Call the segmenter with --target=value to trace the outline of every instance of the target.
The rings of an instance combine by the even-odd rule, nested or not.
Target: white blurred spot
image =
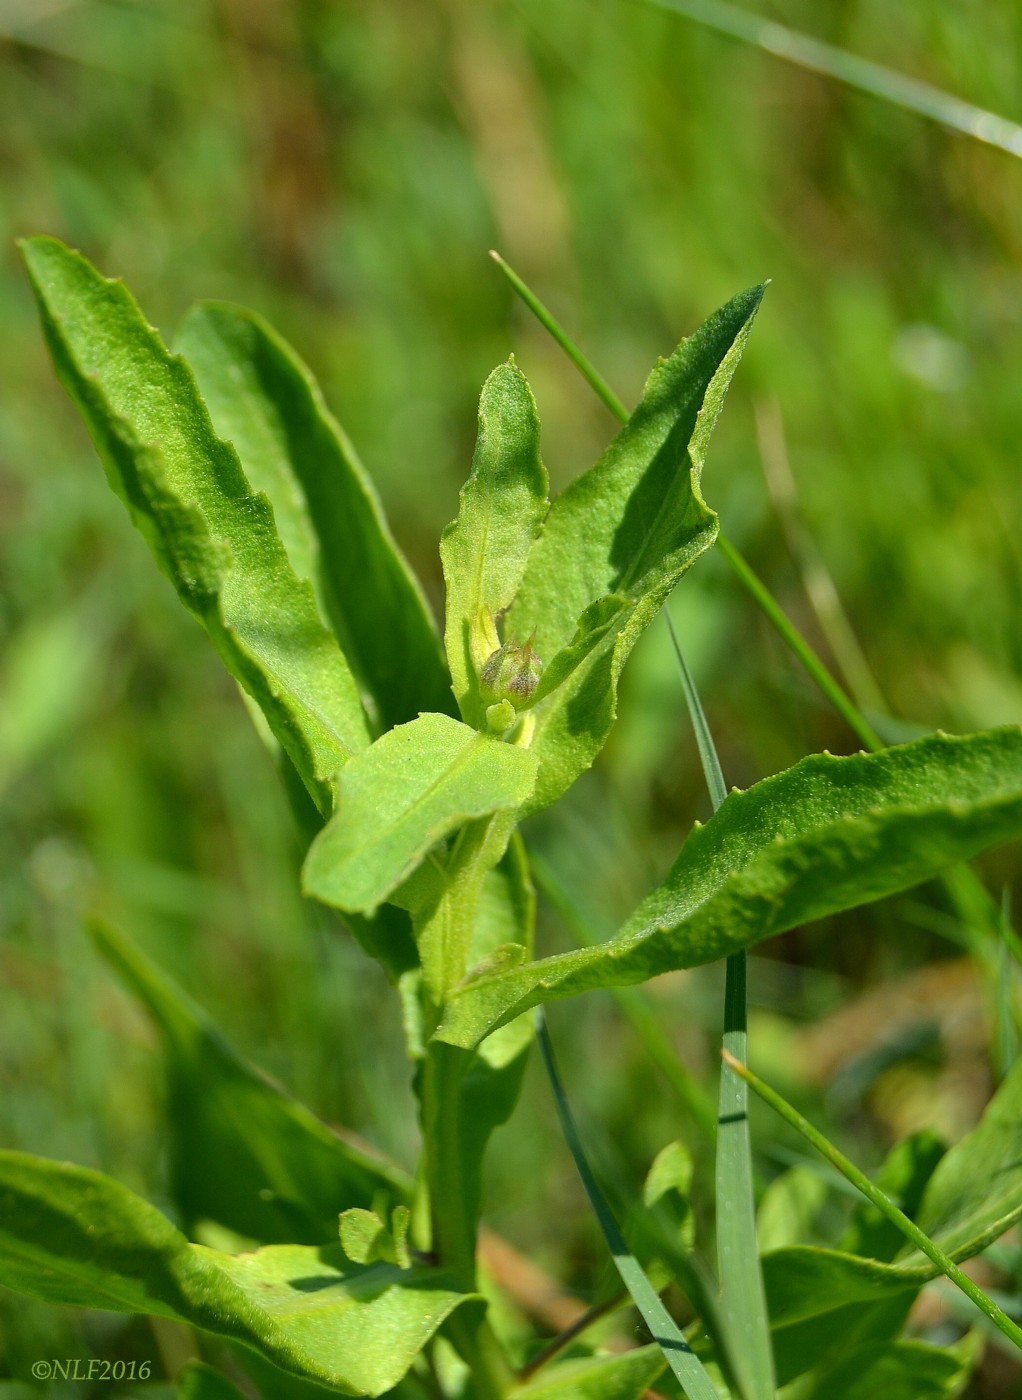
[[[960,387],[968,373],[968,354],[964,345],[928,323],[914,323],[904,326],[896,335],[892,344],[891,353],[894,364],[912,378],[938,392],[950,392]]]

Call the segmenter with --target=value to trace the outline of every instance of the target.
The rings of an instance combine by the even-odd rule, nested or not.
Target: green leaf
[[[54,238],[40,237],[22,243],[22,251],[39,304],[47,340],[60,378],[81,412],[115,489],[181,598],[206,629],[226,666],[260,705],[273,731],[323,811],[329,810],[331,780],[351,755],[367,745],[370,737],[357,687],[339,647],[320,619],[310,583],[297,579],[276,533],[272,509],[264,496],[253,494],[234,449],[217,437],[186,362],[170,355],[121,282],[105,280],[87,261]]]
[[[544,665],[561,667],[558,652],[589,640],[588,655],[537,709],[533,745],[541,761],[540,773],[530,811],[553,802],[596,757],[616,716],[617,679],[632,647],[683,574],[716,537],[717,519],[701,497],[700,480],[707,444],[763,294],[759,286],[733,298],[652,372],[638,407],[603,457],[555,500],[529,558],[522,584],[506,621],[506,635],[522,639],[535,632],[535,648]],[[592,644],[592,607],[612,594],[626,600],[596,646]]]
[[[828,1183],[819,1172],[806,1165],[796,1164],[773,1180],[763,1193],[756,1215],[756,1232],[758,1245],[761,1252],[798,1243],[813,1235],[818,1217],[829,1196]]]
[[[837,1365],[814,1374],[810,1388],[799,1391],[800,1400],[909,1400],[948,1400],[960,1394],[976,1359],[977,1348],[969,1338],[953,1348],[939,1348],[916,1340],[887,1343],[870,1343],[851,1350]]]
[[[947,1150],[946,1145],[928,1128],[907,1136],[894,1145],[874,1179],[877,1186],[911,1219],[916,1220],[924,1191],[937,1165]],[[886,1262],[894,1259],[905,1248],[905,1238],[901,1231],[868,1200],[861,1199],[838,1244],[838,1250]]]
[[[458,1146],[462,1161],[459,1175],[466,1214],[474,1221],[478,1216],[484,1150],[491,1133],[509,1119],[520,1095],[534,1034],[532,1018],[526,1016],[500,1029],[479,1047],[462,1085],[461,1129]],[[470,956],[478,962],[512,949],[522,957],[532,956],[536,902],[522,837],[515,833],[501,862],[484,877]]]
[[[901,1188],[902,1206],[939,1247],[958,1261],[975,1256],[1022,1218],[1022,1065],[1016,1065],[998,1088],[976,1128],[942,1157],[940,1143],[918,1134],[911,1152],[893,1151],[878,1179],[888,1189]],[[793,1247],[764,1254],[763,1266],[779,1370],[786,1380],[824,1359],[832,1348],[845,1348],[851,1336],[862,1341],[896,1333],[917,1291],[940,1272],[923,1254],[908,1248],[892,1263],[853,1255],[846,1251]],[[867,1220],[850,1236],[866,1245],[875,1240],[886,1256],[895,1252],[885,1231],[863,1233]],[[876,1306],[878,1299],[891,1299],[889,1307]]]
[[[546,1367],[532,1380],[510,1392],[509,1400],[639,1400],[667,1366],[658,1346],[645,1346],[614,1356],[595,1357],[569,1361]]]
[[[691,1252],[695,1243],[695,1221],[689,1197],[693,1173],[693,1162],[688,1148],[680,1142],[676,1141],[668,1144],[658,1153],[649,1170],[643,1188],[643,1204],[649,1211],[658,1206],[670,1224],[679,1248],[686,1253]]]
[[[350,1207],[373,1205],[381,1195],[399,1203],[410,1199],[411,1181],[399,1168],[342,1139],[301,1104],[239,1057],[202,1012],[126,938],[105,926],[96,926],[93,934],[103,954],[152,1015],[161,1038],[168,1083],[168,1140],[172,1194],[188,1229],[207,1219],[260,1243],[328,1243],[336,1240],[338,1213]]]
[[[424,1345],[457,1307],[475,1298],[454,1290],[437,1270],[377,1264],[365,1269],[349,1264],[339,1246],[274,1245],[237,1257],[190,1243],[159,1211],[109,1178],[83,1168],[7,1151],[0,1153],[0,1283],[50,1302],[171,1318],[255,1348],[284,1370],[353,1395],[379,1396],[398,1383]]]
[[[535,778],[535,761],[530,751],[482,734],[443,714],[426,714],[387,733],[346,768],[338,783],[335,815],[312,844],[303,872],[305,893],[343,910],[372,912],[414,871],[432,847],[470,819],[518,807],[529,797]]]
[[[843,1252],[797,1247],[770,1252],[763,1259],[779,1371],[784,1382],[829,1358],[844,1356],[852,1344],[891,1337],[899,1331],[920,1287],[943,1272],[1015,1343],[1019,1342],[1017,1326],[992,1301],[961,1274],[953,1260],[974,1256],[1022,1216],[1022,1167],[1019,1163],[1019,1121],[1022,1108],[1022,1072],[1005,1078],[976,1129],[942,1158],[922,1191],[936,1152],[921,1139],[910,1153],[890,1158],[883,1172],[889,1183],[901,1181],[907,1206],[918,1205],[915,1222],[902,1214],[884,1195],[772,1089],[743,1069],[754,1089],[822,1152],[905,1234],[918,1246],[891,1264]],[[920,1232],[927,1199],[940,1225],[929,1236]],[[959,1202],[954,1195],[964,1182],[970,1185]],[[882,1235],[878,1242],[886,1255],[890,1242]],[[986,1209],[981,1203],[986,1186]]]
[[[212,1367],[200,1362],[193,1362],[183,1369],[178,1379],[178,1400],[245,1400],[243,1393],[226,1377]]]
[[[621,931],[610,941],[470,981],[453,995],[437,1035],[453,1044],[470,1045],[533,1005],[593,988],[637,983],[665,971],[711,962],[771,935],[913,886],[949,865],[1022,833],[1022,729],[1009,727],[957,738],[939,734],[878,753],[838,757],[815,755],[743,792],[734,791],[706,825],[693,830],[665,881],[643,901]]]
[[[511,360],[493,371],[483,387],[479,408],[479,433],[471,473],[462,489],[458,517],[442,534],[441,553],[447,589],[445,644],[456,697],[466,722],[481,728],[484,719],[477,680],[485,662],[500,645],[494,619],[514,602],[529,554],[547,509],[548,476],[539,455],[539,423],[534,399],[524,376]]]
[[[447,711],[451,706],[451,690],[432,617],[420,586],[391,535],[374,488],[353,447],[329,411],[313,375],[288,344],[252,311],[220,303],[203,303],[190,310],[179,331],[177,345],[192,366],[218,434],[236,447],[248,479],[271,500],[281,537],[297,574],[317,583],[326,614],[355,673],[369,693],[371,706],[382,729],[407,721],[423,710]]]
[[[915,1219],[919,1227],[955,1259],[972,1257],[1006,1232],[1022,1215],[1022,1061],[1016,1063],[999,1085],[976,1128],[941,1158],[928,1182]],[[925,1261],[916,1251],[906,1248],[896,1259],[896,1267],[906,1268]]]

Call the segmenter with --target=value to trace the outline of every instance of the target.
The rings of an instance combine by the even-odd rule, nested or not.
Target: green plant
[[[667,1148],[654,1165],[627,1244],[592,1179],[557,1083],[565,1123],[623,1277],[649,1321],[662,1316],[653,1285],[678,1284],[697,1319],[684,1338],[672,1323],[643,1348],[535,1363],[535,1340],[508,1335],[476,1264],[482,1159],[490,1133],[513,1112],[534,1031],[530,1008],[595,987],[621,987],[727,956],[729,963],[728,1050],[744,1052],[744,950],[762,938],[911,886],[1022,831],[1022,731],[1013,727],[956,737],[939,734],[868,755],[811,757],[745,791],[725,796],[693,686],[690,698],[718,811],[689,837],[672,868],[610,941],[557,956],[533,958],[534,899],[520,823],[555,802],[596,758],[615,719],[619,677],[632,646],[718,530],[699,484],[707,446],[763,291],[738,294],[654,370],[639,404],[598,463],[549,504],[536,409],[526,379],[511,360],[484,385],[473,468],[440,547],[448,595],[442,649],[421,590],[392,540],[370,483],[303,364],[259,318],[222,304],[195,307],[171,356],[125,290],[54,239],[32,239],[23,248],[57,372],[86,420],[110,479],[185,604],[205,628],[278,760],[307,847],[305,893],[336,909],[400,990],[420,1112],[423,1156],[412,1174],[342,1140],[237,1058],[199,1011],[117,932],[98,925],[97,942],[155,1018],[170,1069],[172,1183],[182,1227],[99,1173],[12,1152],[0,1154],[0,1281],[47,1300],[179,1319],[232,1344],[268,1398],[310,1381],[346,1394],[637,1400],[654,1381],[697,1397],[729,1393],[761,1400],[792,1382],[799,1396],[855,1397],[886,1383],[914,1395],[950,1395],[971,1361],[969,1345],[942,1349],[900,1339],[908,1307],[934,1272],[862,1209],[834,1250],[782,1248],[757,1259],[742,1078],[725,1079],[719,1140],[721,1300],[693,1246],[685,1153]],[[1022,1216],[1022,1070],[1007,1075],[978,1129],[945,1155],[911,1140],[890,1164],[891,1187],[945,1260],[973,1256]],[[182,1395],[229,1393],[227,1381],[200,1367],[182,1379]]]

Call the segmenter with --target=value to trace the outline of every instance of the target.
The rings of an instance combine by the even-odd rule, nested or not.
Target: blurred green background
[[[159,1070],[146,1020],[89,948],[84,919],[99,907],[178,978],[242,1049],[312,1106],[409,1163],[415,1150],[414,1116],[393,993],[335,924],[297,897],[298,847],[276,776],[217,660],[134,534],[49,366],[13,240],[37,230],[58,234],[129,285],[166,337],[193,298],[228,298],[259,309],[299,348],[375,477],[395,531],[440,607],[439,537],[469,466],[480,382],[512,349],[535,388],[555,486],[590,464],[615,422],[514,298],[485,253],[496,246],[546,300],[629,403],[652,364],[734,290],[774,279],[714,442],[703,487],[727,529],[815,643],[828,654],[787,538],[799,522],[841,597],[876,684],[864,697],[911,725],[961,730],[1021,720],[1022,162],[641,3],[542,0],[0,0],[0,1141],[103,1168],[166,1206]],[[896,1135],[929,1122],[953,1136],[974,1122],[990,1089],[991,992],[959,957],[959,931],[937,890],[928,890],[761,947],[752,975],[759,1063],[869,1167]],[[672,859],[692,820],[709,811],[665,628],[651,628],[626,674],[619,725],[597,769],[525,834],[593,934],[609,933]],[[717,558],[689,575],[671,605],[731,782],[744,786],[814,750],[857,748]],[[993,0],[893,7],[884,0],[761,0],[759,11],[1013,117],[1022,118],[1022,9]],[[699,1138],[609,998],[590,996],[553,1012],[570,1079],[604,1170],[630,1192],[664,1141]],[[604,1257],[554,1127],[544,1083],[534,1074],[523,1107],[492,1153],[489,1222],[583,1296],[598,1286]],[[44,1309],[7,1294],[0,1302],[0,1375],[22,1377],[38,1355],[155,1354],[143,1322]],[[666,1034],[711,1088],[721,982],[712,969],[653,988]],[[793,1144],[766,1118],[758,1123],[765,1178],[787,1164]],[[1013,1395],[1018,1373],[994,1354],[970,1394]],[[1011,849],[985,866],[997,899],[1019,872]],[[570,937],[546,901],[540,931],[546,949]],[[787,460],[795,487],[777,513]],[[182,1338],[159,1342],[169,1367]]]

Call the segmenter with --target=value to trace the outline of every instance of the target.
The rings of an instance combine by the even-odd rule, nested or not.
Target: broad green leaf
[[[927,1260],[926,1267],[905,1268],[814,1246],[796,1245],[768,1252],[762,1257],[771,1321],[776,1329],[855,1303],[865,1303],[919,1288],[938,1272]]]
[[[594,988],[638,983],[665,971],[711,962],[771,935],[910,887],[954,863],[1022,833],[1022,729],[1009,727],[957,738],[939,734],[878,753],[841,757],[815,755],[743,792],[734,791],[705,826],[696,826],[664,882],[641,903],[621,931],[610,941],[470,981],[453,995],[437,1035],[454,1044],[470,1045],[532,1005]]]
[[[667,1366],[658,1346],[645,1346],[613,1356],[593,1357],[545,1366],[534,1379],[510,1392],[509,1400],[639,1400]]]
[[[416,720],[387,732],[346,768],[338,783],[335,814],[313,843],[303,870],[304,892],[339,909],[372,912],[414,871],[432,847],[470,819],[518,807],[529,797],[535,778],[535,759],[529,751],[478,732],[444,714],[423,714]]]
[[[814,1368],[829,1366],[859,1345],[894,1342],[902,1331],[920,1289],[914,1288],[871,1301],[863,1299],[792,1322],[772,1323],[771,1337],[778,1385],[783,1387]]]
[[[336,1240],[338,1215],[348,1207],[370,1207],[382,1196],[401,1203],[410,1197],[411,1181],[399,1168],[340,1138],[303,1106],[237,1055],[201,1010],[125,938],[104,926],[93,930],[98,945],[125,983],[144,1003],[159,1029],[168,1081],[168,1141],[172,1193],[187,1228],[212,1220],[244,1237],[264,1243],[329,1243]]]
[[[178,1400],[245,1400],[243,1393],[223,1374],[212,1367],[200,1362],[191,1362],[180,1374],[178,1381]]]
[[[616,716],[617,679],[632,647],[683,574],[716,537],[717,520],[701,497],[700,479],[708,441],[764,291],[759,286],[733,298],[652,372],[638,407],[601,459],[555,500],[529,559],[521,587],[505,623],[505,637],[521,641],[535,633],[535,648],[545,666],[559,666],[558,653],[589,638],[588,653],[559,687],[537,708],[534,746],[542,765],[530,811],[551,803],[596,757]],[[592,645],[591,608],[612,594],[626,600],[596,645]]]
[[[956,1259],[971,1257],[1005,1233],[1022,1215],[1022,1060],[1016,1062],[995,1092],[977,1127],[941,1158],[927,1184],[915,1220],[921,1230],[938,1242],[943,1250]],[[924,1258],[908,1247],[895,1259],[898,1267],[910,1267]]]
[[[760,1252],[800,1243],[814,1234],[817,1220],[829,1194],[828,1183],[821,1174],[806,1165],[796,1164],[773,1180],[763,1193],[756,1213],[756,1235]]]
[[[248,480],[271,499],[280,534],[298,576],[313,579],[345,655],[370,697],[370,705],[383,730],[414,718],[420,711],[447,710],[451,705],[451,692],[433,619],[419,585],[391,535],[374,488],[353,447],[327,407],[310,371],[294,352],[260,317],[240,307],[206,302],[191,309],[178,332],[177,346],[191,364],[218,434],[236,447]]]
[[[691,1252],[695,1243],[695,1221],[689,1197],[693,1173],[692,1157],[687,1147],[679,1141],[668,1143],[658,1154],[648,1172],[643,1189],[643,1206],[650,1212],[655,1206],[670,1224],[678,1246],[685,1253]]]
[[[799,1400],[879,1400],[949,1400],[960,1394],[976,1360],[977,1348],[972,1339],[963,1339],[965,1343],[952,1348],[940,1348],[915,1340],[886,1343],[870,1343],[850,1351],[839,1364],[814,1374],[809,1388],[799,1388]]]
[[[408,912],[391,905],[383,905],[372,916],[347,912],[342,922],[366,952],[380,962],[391,981],[396,983],[401,976],[417,966],[418,957]],[[255,728],[271,754],[280,776],[302,846],[307,849],[324,825],[324,816],[317,808],[291,760],[274,737],[256,703],[239,689]]]
[[[275,1245],[237,1256],[192,1244],[155,1208],[100,1173],[15,1152],[0,1152],[0,1284],[51,1302],[172,1318],[254,1347],[282,1369],[349,1394],[379,1396],[397,1384],[424,1345],[454,1310],[473,1297],[456,1291],[438,1270],[377,1264],[364,1269],[349,1264],[339,1246]]]
[[[1022,1217],[1022,1062],[1001,1083],[976,1128],[933,1165],[941,1145],[919,1134],[911,1154],[893,1152],[879,1177],[890,1188],[902,1187],[902,1205],[940,1247],[958,1261],[977,1255]],[[788,1379],[826,1356],[829,1348],[846,1346],[850,1336],[864,1341],[897,1332],[916,1292],[939,1272],[926,1257],[910,1248],[892,1263],[835,1250],[793,1247],[764,1254],[763,1267],[780,1371]],[[885,1233],[875,1237],[884,1254],[895,1253]],[[880,1299],[890,1299],[890,1308],[875,1306]],[[863,1234],[864,1245],[875,1236]]]
[[[113,486],[184,602],[206,629],[226,666],[258,704],[322,811],[329,810],[331,780],[347,760],[370,742],[367,721],[354,679],[339,647],[320,619],[310,583],[296,578],[275,528],[272,510],[264,495],[253,493],[233,448],[218,438],[185,360],[169,354],[121,282],[105,280],[86,260],[55,239],[41,236],[21,245],[58,375],[82,414]]]
[[[947,1150],[946,1145],[928,1128],[902,1139],[894,1145],[874,1178],[875,1183],[911,1219],[916,1220],[924,1191],[936,1167]],[[867,1199],[861,1199],[836,1247],[843,1252],[860,1255],[886,1262],[892,1261],[906,1247],[905,1235]]]
[[[494,619],[514,601],[535,538],[547,509],[548,478],[539,454],[539,423],[534,399],[524,376],[511,360],[493,371],[483,387],[479,408],[479,432],[470,476],[461,490],[458,518],[444,530],[440,549],[447,589],[445,644],[456,698],[466,721],[480,728],[484,721],[477,680],[486,660],[500,645]]]

